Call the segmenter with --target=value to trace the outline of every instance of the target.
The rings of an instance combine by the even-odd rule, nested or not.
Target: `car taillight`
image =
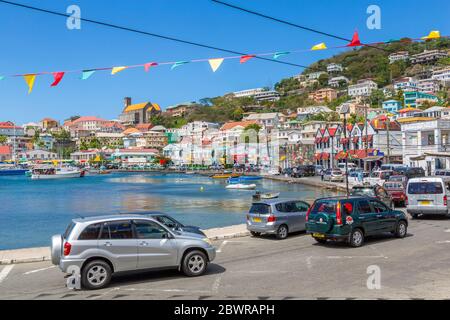
[[[408,205],[408,196],[405,195],[405,200],[404,198],[405,205]]]
[[[336,224],[341,225],[342,225],[342,220],[341,207],[341,203],[339,202],[337,203],[336,218]]]
[[[447,197],[448,196],[444,195],[443,200],[444,206],[447,206]]]
[[[64,247],[63,254],[64,256],[68,256],[70,254],[71,248],[71,244],[69,242],[65,242]]]
[[[276,218],[274,215],[270,215],[267,220],[267,222],[275,222]]]
[[[308,221],[311,209],[311,207],[310,207],[307,212],[306,215],[306,219],[304,220]]]

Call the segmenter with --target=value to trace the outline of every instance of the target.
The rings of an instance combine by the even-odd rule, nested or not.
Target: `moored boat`
[[[234,173],[235,174],[231,173],[226,173],[224,174],[217,174],[212,176],[212,178],[217,179],[226,179],[239,177],[241,175]]]
[[[36,168],[32,170],[31,179],[36,180],[60,179],[69,178],[79,178],[84,176],[84,171],[81,171],[77,169],[64,168],[62,169],[50,167],[46,167],[44,168]]]
[[[256,188],[256,184],[231,184],[227,186],[226,185],[226,189],[235,189],[248,190],[252,190]]]
[[[26,169],[12,165],[1,165],[0,168],[0,176],[13,175],[25,175],[25,173],[29,170],[27,169]]]

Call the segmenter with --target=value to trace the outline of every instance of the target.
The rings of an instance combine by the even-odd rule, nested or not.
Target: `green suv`
[[[336,197],[317,199],[311,207],[306,216],[306,230],[318,243],[324,243],[328,240],[347,241],[351,247],[360,247],[364,242],[364,238],[368,236],[390,232],[399,238],[405,237],[407,233],[408,221],[406,215],[400,211],[393,210],[376,198],[361,196],[351,196],[349,197]]]

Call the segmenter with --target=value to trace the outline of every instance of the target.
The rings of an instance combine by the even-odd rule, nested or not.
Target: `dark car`
[[[385,188],[384,188],[379,185],[361,184],[363,185],[357,185],[352,187],[350,194],[353,196],[364,196],[373,197],[378,199],[384,203],[390,208],[394,208],[394,203],[391,197]]]
[[[399,205],[404,206],[407,197],[406,196],[406,189],[404,184],[400,181],[394,181],[388,180],[390,181],[386,181],[383,185],[384,189],[388,192],[392,199],[395,205]]]
[[[359,247],[363,245],[365,237],[389,232],[399,238],[405,237],[407,233],[408,221],[405,213],[391,209],[378,199],[358,196],[352,196],[350,197],[338,197],[324,198],[316,200],[307,213],[306,221],[306,230],[318,243],[325,243],[329,240],[340,241],[346,241],[351,247]]]
[[[402,175],[393,175],[389,177],[388,181],[391,182],[398,182],[402,183],[405,188],[408,180],[406,176]]]
[[[167,214],[160,212],[145,212],[141,213],[138,214],[141,214],[146,215],[151,217],[172,230],[185,232],[194,233],[206,236],[202,230],[198,227],[194,226],[186,226],[172,217]]]
[[[400,170],[396,171],[398,174],[403,175],[409,180],[409,179],[416,178],[425,177],[425,171],[423,168],[419,167],[406,167],[408,168],[404,168],[404,170]]]

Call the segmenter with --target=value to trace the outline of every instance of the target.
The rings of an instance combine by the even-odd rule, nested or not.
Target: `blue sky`
[[[76,114],[97,116],[113,119],[121,113],[123,96],[131,96],[134,102],[150,101],[158,103],[164,108],[173,104],[221,95],[228,92],[262,86],[272,86],[279,80],[302,72],[301,68],[255,60],[240,65],[237,60],[227,60],[216,73],[212,73],[207,63],[192,63],[170,71],[170,67],[157,67],[146,73],[141,69],[126,70],[114,76],[107,72],[97,73],[85,81],[81,81],[78,74],[67,74],[58,87],[51,88],[52,76],[37,77],[33,92],[28,96],[25,81],[19,77],[0,80],[0,121],[11,120],[20,123],[39,120],[48,116],[61,120]],[[0,75],[4,75],[138,64],[150,61],[171,61],[228,56],[228,54],[94,25],[83,22],[81,30],[67,30],[66,19],[0,4],[0,34],[1,44]],[[330,47],[344,45],[342,41],[311,33],[233,10],[206,0],[121,0],[10,0],[62,12],[70,5],[75,4],[81,8],[82,17],[99,20],[239,51],[258,53],[308,48],[323,41]],[[370,0],[318,0],[314,1],[292,0],[261,0],[255,1],[227,0],[232,3],[287,20],[350,38],[354,30],[358,29],[362,42],[376,42],[404,36],[421,37],[433,29],[439,30],[447,36],[450,30],[449,14],[450,4],[447,0]],[[337,53],[336,50],[286,55],[283,60],[305,65]],[[380,5],[382,15],[382,30],[368,30],[366,8],[372,4]]]

